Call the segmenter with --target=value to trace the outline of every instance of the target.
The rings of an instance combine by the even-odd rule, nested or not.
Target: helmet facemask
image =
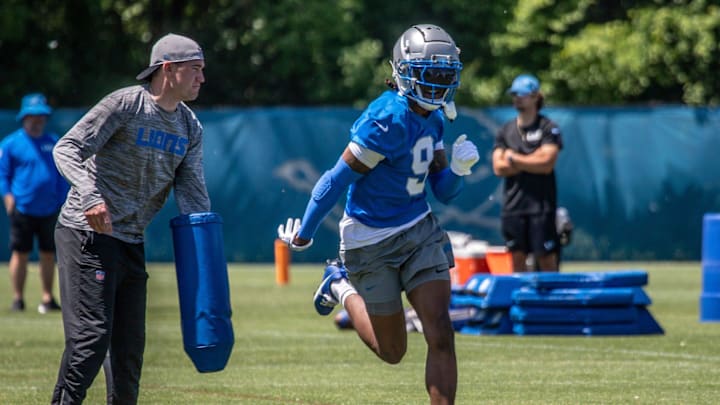
[[[430,25],[423,25],[413,27],[406,31],[396,43],[391,64],[393,68],[393,76],[401,94],[416,102],[425,110],[432,111],[452,102],[456,90],[460,83],[459,76],[463,65],[459,60],[459,50],[455,45],[451,37],[439,27]]]

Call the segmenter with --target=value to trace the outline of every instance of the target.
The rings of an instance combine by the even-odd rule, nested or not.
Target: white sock
[[[344,307],[344,303],[347,297],[353,294],[357,294],[357,292],[347,279],[344,278],[339,280],[332,282],[330,286],[331,291],[333,294]]]

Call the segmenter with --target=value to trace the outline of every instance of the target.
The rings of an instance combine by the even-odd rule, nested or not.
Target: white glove
[[[467,136],[468,135],[464,134],[458,137],[453,146],[452,158],[450,166],[452,172],[459,176],[463,176],[471,174],[471,167],[479,161],[479,154],[476,146],[470,141],[466,140]]]
[[[302,251],[310,247],[313,243],[313,239],[310,240],[310,242],[304,245],[297,245],[293,243],[296,236],[300,229],[301,223],[300,218],[288,218],[286,225],[280,224],[278,227],[278,237],[284,242],[293,250],[298,251]]]

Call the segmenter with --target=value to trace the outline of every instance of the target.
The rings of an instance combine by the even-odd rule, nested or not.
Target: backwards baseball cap
[[[539,80],[535,76],[528,74],[523,74],[516,77],[513,81],[511,86],[506,92],[513,95],[525,96],[539,91],[540,87]]]
[[[22,98],[20,110],[15,119],[19,122],[23,120],[23,118],[29,115],[49,115],[52,113],[52,109],[47,103],[45,96],[40,93],[34,93],[26,95]]]
[[[187,37],[171,33],[162,37],[153,45],[150,58],[149,66],[135,77],[138,80],[144,80],[150,76],[159,66],[166,62],[183,62],[193,60],[204,60],[203,51],[197,42]]]

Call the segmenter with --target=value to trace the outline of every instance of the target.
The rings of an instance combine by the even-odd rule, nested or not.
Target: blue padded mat
[[[628,323],[601,324],[593,325],[571,324],[531,324],[519,322],[514,323],[512,329],[515,334],[522,335],[584,335],[588,336],[599,335],[627,335],[650,334],[664,334],[664,331],[648,311],[644,308],[638,308],[637,311],[638,316],[636,321]]]
[[[628,270],[626,271],[600,272],[566,273],[535,273],[529,274],[524,278],[526,285],[541,289],[572,288],[624,287],[645,286],[648,281],[648,275],[646,271],[638,270]]]
[[[480,296],[467,294],[452,294],[450,303],[451,307],[473,307],[481,309],[487,308],[487,302],[485,298]]]
[[[613,307],[524,307],[515,305],[510,308],[511,321],[520,322],[527,324],[535,324],[539,323],[552,324],[580,324],[587,325],[594,324],[623,323],[632,322],[637,319],[637,310],[635,306]]]
[[[521,287],[523,283],[523,277],[514,275],[496,275],[478,274],[469,279],[462,290],[454,290],[452,293],[452,301],[454,305],[471,305],[481,308],[509,308],[512,304],[512,292]]]
[[[462,334],[479,335],[488,335],[509,334],[513,334],[513,325],[508,312],[509,311],[493,312],[492,319],[489,319],[487,323],[469,323],[460,328],[458,332]]]
[[[545,292],[541,292],[531,288],[524,287],[516,290],[512,293],[512,299],[514,303],[524,306],[561,307],[596,306],[629,306],[633,304],[634,298],[634,291],[630,288],[605,288],[579,289],[556,289]]]
[[[467,306],[463,307],[451,306],[449,312],[454,329],[457,330],[466,325],[471,324],[477,325],[496,326],[500,323],[503,317],[508,315],[510,309],[478,309],[477,307]]]
[[[633,293],[634,295],[633,300],[633,304],[637,306],[647,306],[651,305],[652,301],[648,294],[644,290],[642,287],[632,287]]]

